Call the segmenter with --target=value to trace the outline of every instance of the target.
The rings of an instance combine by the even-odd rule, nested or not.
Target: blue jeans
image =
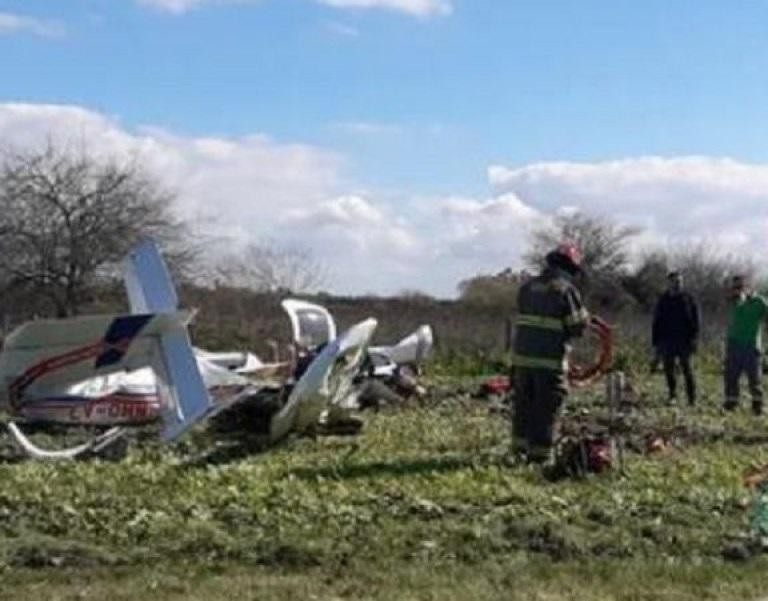
[[[740,393],[740,376],[745,373],[748,381],[749,389],[752,399],[753,407],[762,407],[763,401],[762,376],[762,357],[760,351],[755,348],[740,346],[729,342],[727,346],[724,379],[726,403],[726,407],[731,409],[738,406]]]

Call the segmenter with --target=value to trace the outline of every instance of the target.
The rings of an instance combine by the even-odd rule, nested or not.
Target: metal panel
[[[323,413],[343,401],[343,397],[350,392],[354,376],[358,373],[363,357],[377,324],[376,319],[369,319],[355,325],[340,336],[325,346],[298,381],[285,405],[272,419],[270,426],[270,438],[274,443],[292,431],[300,431],[315,425]]]
[[[203,380],[186,331],[179,329],[162,336],[160,342],[162,357],[162,369],[156,369],[161,381],[158,390],[161,395],[166,395],[166,406],[164,410],[165,427],[162,435],[165,440],[174,440],[207,414],[213,406]]]
[[[124,280],[132,313],[153,313],[172,312],[177,310],[179,301],[168,270],[155,241],[147,239],[143,241],[132,250],[123,262]]]

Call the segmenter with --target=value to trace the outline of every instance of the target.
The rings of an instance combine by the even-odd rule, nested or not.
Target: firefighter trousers
[[[562,372],[535,368],[515,368],[513,431],[516,444],[527,451],[534,458],[546,459],[550,454],[555,440],[559,411],[568,394],[565,376]]]

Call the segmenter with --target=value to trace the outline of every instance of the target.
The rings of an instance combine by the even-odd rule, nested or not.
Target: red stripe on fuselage
[[[116,342],[108,343],[102,341],[49,358],[36,364],[29,368],[9,385],[9,399],[12,407],[17,408],[19,399],[24,390],[36,380],[46,374],[97,356],[111,349],[115,349],[125,353],[130,345],[132,338],[124,338]]]
[[[156,394],[113,393],[98,398],[68,397],[42,399],[38,402],[29,401],[16,410],[17,415],[29,420],[63,424],[96,425],[110,426],[121,425],[139,425],[154,421],[161,416],[161,402]]]

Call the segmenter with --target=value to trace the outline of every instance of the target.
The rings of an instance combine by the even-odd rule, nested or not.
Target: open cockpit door
[[[336,339],[336,323],[327,309],[319,305],[295,299],[286,299],[280,304],[288,314],[292,325],[293,342],[303,348],[312,349]]]

